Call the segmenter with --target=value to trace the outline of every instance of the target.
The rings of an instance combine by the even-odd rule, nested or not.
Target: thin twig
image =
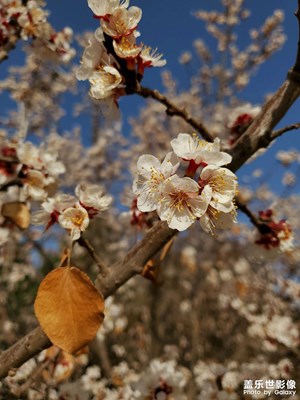
[[[103,375],[104,376],[109,379],[111,378],[112,372],[111,374],[112,367],[107,347],[105,340],[105,338],[101,339],[97,336],[96,336],[94,340],[89,344],[89,347],[93,354],[97,359],[98,363],[100,363],[101,371]]]
[[[43,259],[44,263],[48,264],[46,265],[51,265],[53,264],[53,260],[52,258],[48,256],[40,242],[37,241],[31,238],[30,235],[26,234],[26,231],[24,234],[26,237],[28,241],[27,243],[29,243],[39,254]]]
[[[272,132],[271,136],[272,140],[273,140],[285,133],[292,130],[296,130],[300,128],[300,122],[298,123],[292,124],[275,131]]]
[[[8,59],[8,54],[11,50],[15,49],[16,45],[17,42],[19,38],[18,35],[14,35],[16,36],[11,36],[9,40],[5,45],[0,48],[0,64],[7,59]]]
[[[140,86],[136,89],[135,93],[145,98],[151,98],[159,102],[164,105],[168,109],[166,111],[168,115],[173,116],[177,116],[181,117],[184,121],[193,127],[196,131],[200,133],[204,139],[210,142],[213,142],[214,138],[212,134],[202,123],[191,116],[186,110],[179,107],[168,99],[166,96],[162,95],[159,91],[150,89],[142,86]]]
[[[40,363],[29,377],[26,382],[21,385],[15,392],[14,394],[18,396],[19,397],[27,392],[30,387],[31,389],[31,387],[33,383],[51,363],[53,360],[50,358],[44,360],[41,364]]]
[[[257,217],[247,206],[247,205],[240,201],[238,197],[235,198],[235,203],[236,205],[239,209],[241,211],[247,216],[252,224],[256,227],[260,234],[264,235],[271,232],[271,229],[265,223],[261,222],[260,221]]]
[[[77,241],[77,243],[86,249],[89,253],[91,257],[95,262],[97,265],[99,269],[99,273],[103,276],[107,275],[109,269],[107,265],[104,263],[96,252],[92,245],[90,243],[86,238],[80,237]]]

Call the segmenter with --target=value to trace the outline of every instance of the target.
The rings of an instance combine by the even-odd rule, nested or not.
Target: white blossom
[[[133,192],[138,196],[137,201],[137,206],[140,211],[147,212],[156,210],[158,202],[161,198],[161,186],[165,180],[175,173],[179,165],[179,161],[173,152],[169,152],[162,163],[155,157],[151,155],[143,155],[139,158],[137,163],[138,175],[133,184]]]
[[[216,230],[226,230],[231,229],[233,224],[236,222],[236,212],[234,208],[229,212],[225,213],[220,211],[209,205],[206,212],[200,219],[200,224],[202,229],[207,233],[214,234]]]
[[[49,222],[51,224],[57,222],[59,216],[64,209],[74,206],[76,203],[76,198],[70,195],[64,194],[58,194],[53,198],[49,198],[41,204],[43,210],[39,210],[33,213],[32,218],[32,223],[35,225],[45,225],[49,226]]]
[[[216,209],[222,212],[230,212],[234,208],[233,201],[236,194],[237,186],[237,178],[235,174],[226,168],[219,168],[215,166],[207,165],[202,171],[200,175],[199,183],[201,187],[211,190],[211,196],[210,205]]]
[[[28,171],[24,180],[24,193],[30,198],[34,200],[44,200],[48,195],[48,190],[51,185],[55,183],[55,179],[50,176],[46,177],[44,173],[40,171],[31,169],[33,170],[28,170]]]
[[[167,399],[169,393],[172,393],[172,399],[177,400],[183,400],[187,399],[184,395],[183,390],[187,382],[187,376],[177,367],[175,360],[163,362],[157,359],[151,361],[149,366],[140,376],[138,381],[132,384],[132,388],[134,391],[134,399],[139,400],[144,400],[155,393],[157,399]]]
[[[117,69],[111,66],[102,66],[104,67],[99,67],[99,69],[93,72],[89,79],[91,86],[90,92],[92,97],[96,99],[104,99],[112,95],[113,95],[114,91],[119,85],[122,81],[122,77]]]
[[[122,58],[134,58],[138,56],[140,54],[141,50],[141,46],[136,45],[136,38],[133,32],[131,35],[123,37],[119,40],[117,41],[113,40],[113,46],[115,51],[117,55],[118,56]]]
[[[71,207],[66,209],[59,215],[58,220],[59,224],[64,228],[70,231],[71,239],[76,241],[80,237],[82,232],[86,230],[86,229],[89,224],[89,217],[87,212],[85,208],[84,208],[79,205],[74,206],[76,207]]]
[[[229,154],[220,151],[220,139],[216,138],[213,143],[210,143],[200,139],[195,135],[192,136],[186,133],[180,133],[177,138],[171,141],[171,145],[176,155],[185,161],[193,160],[196,164],[200,166],[201,164],[208,165],[208,164],[212,165],[221,166],[227,164],[231,162],[232,158]]]
[[[124,8],[124,7],[116,9],[113,14],[109,16],[108,20],[102,20],[101,25],[103,32],[115,39],[119,39],[124,36],[127,36],[135,30],[142,16],[142,11],[139,7],[133,6],[128,9]]]
[[[127,8],[129,4],[129,0],[125,0],[120,2],[120,0],[88,0],[88,5],[93,12],[97,17],[105,17],[105,16],[113,14],[118,8]]]
[[[139,55],[140,62],[141,62],[144,67],[161,67],[166,65],[166,60],[162,59],[163,55],[164,54],[161,54],[157,53],[157,49],[152,49],[151,47],[144,45]]]
[[[181,231],[187,229],[196,219],[201,217],[205,212],[208,206],[207,197],[199,195],[200,187],[195,181],[188,177],[181,178],[176,175],[173,175],[165,181],[162,187],[162,197],[157,207],[157,212],[161,220],[167,221],[169,227]]]
[[[19,143],[16,150],[17,150],[17,156],[22,164],[23,164],[32,168],[38,169],[42,169],[43,165],[44,165],[42,160],[40,156],[40,150],[30,142],[25,142],[23,143]]]
[[[108,195],[104,195],[102,190],[100,189],[98,185],[83,185],[81,184],[76,187],[75,191],[76,195],[79,199],[81,205],[86,208],[90,216],[93,214],[106,210],[112,202],[112,197]]]
[[[85,80],[89,79],[93,72],[102,65],[109,62],[109,59],[105,48],[102,42],[97,39],[99,38],[93,37],[89,42],[85,49],[81,60],[79,69],[76,73],[76,78],[79,80]]]

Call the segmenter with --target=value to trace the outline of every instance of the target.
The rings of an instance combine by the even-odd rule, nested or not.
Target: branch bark
[[[238,140],[235,145],[230,151],[233,158],[229,168],[234,171],[238,169],[254,154],[261,148],[266,148],[276,137],[272,131],[273,129],[283,117],[292,105],[298,98],[300,94],[300,74],[292,70],[288,74],[287,78],[274,95],[266,102],[258,116],[254,120],[250,126],[242,136]]]

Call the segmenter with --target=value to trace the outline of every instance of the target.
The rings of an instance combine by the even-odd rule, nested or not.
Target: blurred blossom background
[[[259,151],[238,171],[238,199],[276,234],[277,243],[272,245],[274,236],[262,235],[241,211],[232,229],[211,236],[202,231],[198,223],[177,237],[145,266],[143,275],[130,280],[106,301],[105,320],[95,339],[89,347],[72,356],[54,347],[43,351],[0,384],[0,399],[55,399],[225,400],[266,398],[259,395],[243,395],[244,380],[284,380],[299,385],[300,232],[300,136],[296,129],[281,136],[267,148]],[[51,175],[60,192],[73,195],[77,184],[96,184],[113,198],[112,206],[89,225],[86,235],[108,266],[117,261],[141,238],[157,219],[155,212],[140,213],[137,209],[132,188],[138,158],[143,154],[152,154],[160,160],[172,149],[170,143],[180,132],[193,133],[193,129],[180,118],[167,115],[164,106],[153,100],[134,95],[120,97],[117,108],[88,96],[89,83],[76,81],[76,75],[84,48],[99,24],[85,1],[48,2],[44,9],[49,11],[48,21],[59,32],[67,26],[73,30],[63,32],[71,43],[62,61],[41,56],[37,42],[20,40],[0,66],[0,136],[2,142],[26,139],[53,155],[47,176]],[[142,34],[139,40],[162,53],[168,64],[160,68],[149,68],[144,75],[143,86],[158,90],[207,126],[214,136],[220,138],[223,148],[230,149],[257,115],[266,99],[278,89],[295,61],[298,37],[297,20],[293,14],[297,6],[296,1],[188,0],[184,2],[165,0],[158,2],[132,0],[131,5],[141,7],[143,14],[137,30]],[[39,281],[59,263],[61,251],[69,244],[66,232],[56,225],[48,230],[32,225],[23,230],[0,225],[1,262],[0,285],[0,350],[5,350],[37,325],[32,309]],[[74,246],[72,260],[94,280],[98,267],[81,246]],[[299,103],[295,102],[275,130],[299,122]],[[3,179],[1,195],[2,218],[12,218],[2,206],[16,200],[16,193],[8,193]],[[28,206],[30,213],[38,210],[40,198],[36,197]],[[272,393],[270,399],[296,399],[300,394],[279,396]],[[48,155],[44,165],[50,165]]]

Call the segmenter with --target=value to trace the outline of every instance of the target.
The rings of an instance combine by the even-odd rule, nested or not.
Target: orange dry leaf
[[[3,205],[1,212],[1,214],[5,217],[9,219],[20,228],[23,229],[27,229],[30,223],[30,213],[28,208],[25,204],[18,202],[13,202],[11,203],[7,203]]]
[[[104,300],[87,275],[75,267],[59,267],[51,272],[44,278],[39,287],[34,306],[36,316],[42,328],[52,343],[69,353],[73,353],[79,350],[93,339],[97,332],[104,318]]]

